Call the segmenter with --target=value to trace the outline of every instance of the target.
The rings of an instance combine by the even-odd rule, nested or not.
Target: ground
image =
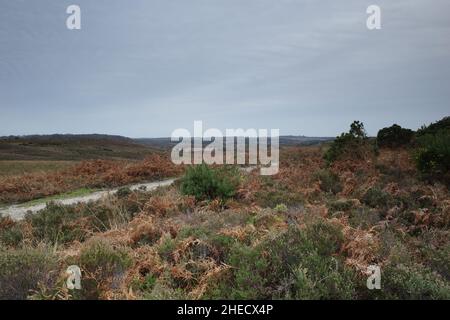
[[[449,232],[450,212],[449,191],[444,185],[422,181],[417,173],[409,149],[381,149],[378,154],[355,160],[340,160],[328,166],[323,159],[324,148],[316,147],[282,147],[280,171],[276,176],[260,176],[258,169],[251,173],[239,172],[239,185],[234,195],[225,199],[198,200],[181,192],[180,183],[151,192],[122,190],[111,196],[96,202],[71,206],[48,205],[46,209],[19,222],[4,218],[0,220],[0,289],[0,298],[65,299],[380,299],[450,299],[449,272],[450,259]],[[165,176],[161,173],[148,174],[161,166],[151,167],[143,161],[133,165],[117,162],[108,175],[113,182],[131,176]],[[73,263],[81,267],[83,290],[69,291],[65,285],[65,270]],[[381,266],[382,274],[382,290],[369,290],[366,285],[369,265]],[[103,177],[104,169],[87,172],[97,172]],[[182,169],[170,173],[184,175]]]

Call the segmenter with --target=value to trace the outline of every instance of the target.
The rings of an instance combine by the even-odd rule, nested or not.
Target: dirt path
[[[24,218],[25,214],[29,212],[34,213],[38,212],[46,207],[46,203],[42,203],[34,205],[29,206],[21,205],[14,205],[0,210],[0,216],[9,216],[15,220],[20,220]],[[99,191],[83,196],[68,198],[57,200],[53,200],[53,202],[63,205],[70,205],[78,203],[86,203],[90,201],[95,201],[114,193],[118,191],[119,188],[109,189],[110,190]],[[155,182],[143,183],[135,184],[128,187],[132,190],[136,190],[144,188],[147,192],[155,189],[159,187],[168,186],[172,184],[176,179],[169,179],[167,180],[159,181]]]
[[[22,220],[27,212],[35,213],[46,208],[46,202],[37,204],[28,206],[24,204],[13,205],[2,209],[0,209],[0,216],[9,216],[15,220]],[[118,188],[117,188],[94,192],[85,196],[71,197],[62,199],[52,200],[55,203],[63,205],[70,205],[80,203],[86,203],[91,201],[95,201],[114,193],[120,189]],[[167,179],[167,180],[145,183],[140,183],[128,186],[131,190],[136,190],[144,188],[147,192],[159,188],[157,187],[169,186],[177,179]],[[243,167],[239,169],[245,173],[249,173],[257,168],[256,166],[251,166],[249,167]]]

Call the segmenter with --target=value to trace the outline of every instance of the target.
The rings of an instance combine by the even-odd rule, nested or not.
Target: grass
[[[281,165],[279,175],[265,177],[252,173],[242,175],[232,197],[216,198],[200,201],[193,195],[183,193],[181,182],[152,191],[124,189],[98,201],[70,206],[50,204],[43,210],[20,221],[0,217],[0,247],[7,247],[0,254],[0,277],[7,286],[18,287],[17,298],[29,298],[29,290],[38,291],[34,298],[101,299],[434,299],[449,299],[449,260],[448,231],[450,220],[449,190],[443,185],[428,185],[421,179],[407,150],[381,149],[376,162],[345,158],[336,161],[330,169],[323,159],[323,149],[301,148],[281,149]],[[80,175],[106,171],[103,181],[130,182],[158,169],[153,160],[142,166],[133,166],[122,172],[127,179],[115,180],[121,167],[112,166],[107,170],[109,164],[100,161],[81,168]],[[82,269],[82,292],[64,294],[65,271],[73,263]],[[370,291],[366,286],[368,265],[379,265],[382,270],[381,291]],[[43,259],[41,251],[23,251],[26,247],[36,250],[43,244],[50,248],[58,263]],[[206,177],[206,186],[215,185],[207,171],[199,176]],[[8,279],[16,281],[28,280],[22,288]],[[31,277],[29,270],[34,265],[39,272]],[[166,171],[164,176],[173,176],[172,171]],[[51,257],[50,252],[44,251],[44,257]],[[46,274],[58,277],[46,279]]]
[[[0,162],[0,177],[5,176],[11,176],[20,175],[39,172],[47,172],[59,170],[68,168],[76,164],[76,161],[50,161],[42,160],[38,161],[28,160],[23,161],[17,160],[5,160]]]
[[[63,170],[44,172],[36,172],[24,175],[6,176],[0,177],[0,203],[7,204],[23,203],[24,202],[74,191],[84,188],[90,189],[118,187],[146,181],[157,181],[169,177],[177,176],[182,173],[183,169],[181,166],[175,166],[167,155],[153,154],[142,161],[125,161],[99,160],[83,161],[78,164]]]

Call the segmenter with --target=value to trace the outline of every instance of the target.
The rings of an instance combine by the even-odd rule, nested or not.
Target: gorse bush
[[[384,128],[380,130],[377,135],[377,142],[378,146],[383,147],[392,147],[390,148],[398,147],[410,144],[415,134],[413,130],[403,128],[395,123],[393,126]]]
[[[124,271],[130,264],[131,260],[127,252],[121,247],[114,246],[107,241],[101,240],[93,240],[87,244],[87,246],[82,249],[79,259],[80,266],[88,272],[95,272],[97,271],[101,273],[104,278]]]
[[[98,299],[102,291],[110,289],[121,282],[126,270],[131,266],[132,261],[127,251],[124,247],[116,246],[105,240],[95,239],[89,242],[82,249],[79,257],[76,262],[80,267],[85,276],[83,278],[82,289],[77,298],[94,299]]]
[[[342,189],[342,185],[340,181],[339,176],[328,169],[318,170],[314,175],[315,179],[320,182],[320,187],[322,191],[335,194],[341,191]]]
[[[212,168],[204,164],[200,165],[192,166],[188,168],[185,175],[181,180],[180,188],[182,193],[185,195],[190,195],[201,201],[204,200],[220,199],[225,200],[234,196],[239,185],[240,181],[240,177],[237,167],[225,166],[218,168]]]
[[[371,207],[376,208],[386,208],[391,201],[392,201],[392,197],[387,193],[377,187],[372,187],[365,193],[361,200],[364,203]]]
[[[0,300],[9,299],[26,299],[33,291],[38,289],[39,285],[43,285],[47,287],[52,287],[56,281],[57,275],[57,260],[54,254],[49,250],[45,248],[21,248],[23,249],[9,250],[0,249]]]
[[[77,225],[76,221],[81,217],[80,213],[76,211],[75,206],[63,206],[53,203],[49,203],[45,209],[36,214],[27,215],[26,218],[29,221],[33,228],[33,235],[36,240],[51,243],[59,243],[64,244],[75,240],[82,241],[84,240],[86,233],[82,228],[80,224]]]
[[[445,130],[443,129],[433,134],[426,134],[421,136],[417,139],[419,147],[416,153],[416,164],[419,171],[427,178],[440,180],[450,186],[450,130]]]
[[[447,116],[440,120],[427,126],[422,126],[417,132],[417,136],[432,135],[436,134],[439,132],[446,131],[450,131],[450,116]]]
[[[383,270],[382,279],[382,289],[378,294],[387,299],[409,299],[418,300],[441,299],[446,300],[450,299],[450,286],[444,279],[437,274],[432,272],[423,266],[417,265],[409,265],[399,264],[397,265],[388,265]]]
[[[359,121],[354,121],[351,125],[348,133],[343,133],[334,140],[329,149],[325,152],[324,158],[328,164],[330,164],[339,159],[350,155],[352,159],[359,159],[363,158],[369,151],[374,152],[374,148],[368,141],[367,135],[363,123]]]
[[[339,228],[325,222],[320,221],[311,224],[304,230],[292,227],[274,238],[270,238],[255,246],[236,244],[232,249],[226,263],[234,267],[230,276],[219,284],[210,292],[210,296],[215,298],[238,299],[348,299],[356,296],[354,273],[333,256],[338,252],[342,245],[343,236]]]
[[[9,247],[14,247],[19,245],[24,237],[22,229],[19,223],[15,222],[9,217],[0,217],[0,246],[3,245]]]

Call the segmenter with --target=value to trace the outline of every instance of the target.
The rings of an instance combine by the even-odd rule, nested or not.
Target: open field
[[[100,186],[116,186],[113,192],[107,192],[89,202],[49,203],[36,212],[25,214],[24,219],[14,220],[6,216],[0,218],[0,299],[403,299],[450,299],[450,209],[448,128],[450,117],[416,132],[395,126],[382,129],[376,139],[367,138],[362,123],[355,121],[348,131],[327,146],[283,146],[280,151],[280,171],[274,176],[260,176],[258,171],[241,170],[234,166],[173,166],[167,157],[158,154],[137,162],[102,160],[88,161],[61,171],[1,178],[0,195],[11,202],[18,195],[23,199],[57,191]],[[168,176],[181,178],[156,189],[119,187],[134,181],[159,180]],[[82,289],[70,291],[66,285],[66,270],[73,264],[82,269]],[[381,290],[371,290],[367,287],[368,269],[375,266],[381,269]]]
[[[73,166],[78,162],[75,161],[58,161],[48,160],[50,161],[42,160],[38,161],[28,160],[21,161],[17,160],[11,160],[7,161],[3,160],[4,161],[0,161],[0,177],[21,175],[33,173],[42,173],[59,170],[66,169]]]
[[[409,150],[380,150],[379,155],[357,160],[336,161],[330,168],[324,163],[321,147],[283,148],[280,173],[272,177],[260,176],[256,173],[239,173],[237,193],[224,200],[199,200],[183,193],[180,183],[151,192],[125,190],[91,203],[67,206],[50,205],[45,209],[18,222],[3,218],[0,222],[0,239],[4,248],[0,253],[0,287],[14,290],[0,290],[0,297],[47,299],[267,299],[450,299],[449,270],[449,190],[441,184],[430,185],[419,180]],[[83,290],[69,292],[64,285],[66,267],[73,264],[79,265],[83,271]],[[365,287],[367,266],[375,264],[381,266],[383,273],[383,290],[370,291]],[[4,276],[8,266],[16,260],[28,266],[24,271]],[[41,270],[30,278],[26,270]],[[38,278],[45,286],[35,286]],[[20,287],[11,284],[21,283]]]

